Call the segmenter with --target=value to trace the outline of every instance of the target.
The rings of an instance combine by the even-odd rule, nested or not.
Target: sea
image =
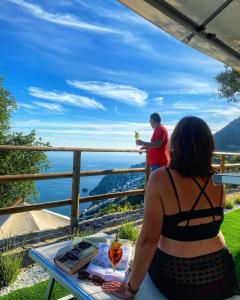
[[[137,153],[82,153],[81,160],[81,170],[100,170],[118,168],[127,168],[132,165],[140,163],[145,160],[145,155],[141,155]],[[39,196],[38,198],[33,200],[36,203],[41,203],[69,199],[71,198],[72,178],[66,178],[64,179],[53,179],[36,181],[36,185]],[[48,173],[57,172],[71,172],[73,163],[73,153],[65,152],[48,152],[48,158],[50,162],[50,168],[44,172]],[[89,192],[100,182],[103,177],[103,174],[98,176],[89,176],[80,178],[80,196],[84,197],[89,195]],[[50,209],[52,211],[66,216],[70,216],[70,206],[59,207]],[[82,211],[91,205],[91,201],[87,203],[80,203],[80,211]],[[85,187],[88,191],[86,192],[82,191]]]

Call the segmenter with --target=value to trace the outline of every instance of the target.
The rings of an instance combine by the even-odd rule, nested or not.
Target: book
[[[66,252],[59,255],[54,258],[54,261],[56,265],[70,274],[74,274],[75,273],[90,261],[94,257],[98,254],[98,247],[90,242],[84,240],[79,242],[72,247]]]

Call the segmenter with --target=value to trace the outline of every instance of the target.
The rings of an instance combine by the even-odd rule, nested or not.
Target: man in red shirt
[[[159,114],[157,113],[153,113],[150,117],[150,124],[154,131],[150,143],[138,139],[136,142],[137,145],[144,146],[141,148],[149,150],[149,155],[151,170],[154,171],[154,170],[163,166],[167,166],[169,162],[169,156],[170,158],[169,151],[168,133],[167,129],[161,124],[161,118]]]

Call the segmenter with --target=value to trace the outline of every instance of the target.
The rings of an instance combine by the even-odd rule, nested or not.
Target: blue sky
[[[60,0],[56,1],[38,0],[1,0],[0,8],[0,33],[1,37],[0,58],[0,72],[5,78],[5,85],[17,99],[18,110],[12,115],[12,129],[26,133],[33,129],[45,140],[56,146],[109,147],[135,147],[134,138],[134,130],[139,131],[142,139],[149,139],[152,132],[148,122],[150,113],[158,111],[161,115],[164,123],[171,132],[179,119],[186,115],[196,115],[206,120],[214,133],[240,115],[239,107],[217,98],[214,76],[224,68],[223,64],[185,45],[159,29],[114,0]]]

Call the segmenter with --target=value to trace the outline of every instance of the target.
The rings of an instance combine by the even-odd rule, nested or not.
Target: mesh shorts
[[[223,248],[222,250],[205,255],[191,258],[185,258],[175,257],[167,254],[158,249],[157,250],[150,266],[149,271],[149,275],[156,286],[168,299],[189,299],[193,300],[204,299],[224,299],[231,296],[235,293],[237,286],[233,260],[232,256],[227,248]]]

